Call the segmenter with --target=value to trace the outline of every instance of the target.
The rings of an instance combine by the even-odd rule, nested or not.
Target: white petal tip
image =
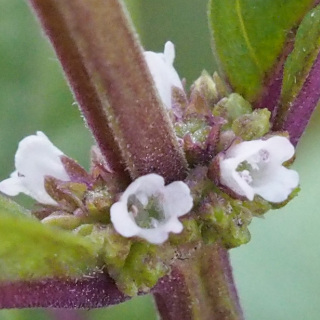
[[[165,44],[164,49],[164,54],[166,62],[172,65],[174,61],[175,57],[175,49],[174,45],[171,41],[167,41]]]

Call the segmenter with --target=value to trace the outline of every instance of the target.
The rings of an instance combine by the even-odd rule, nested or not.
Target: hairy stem
[[[267,108],[271,112],[272,116],[272,121],[275,117],[277,112],[279,102],[281,95],[281,90],[283,78],[284,66],[286,60],[293,49],[293,36],[295,35],[292,31],[288,36],[281,55],[278,58],[278,60],[273,69],[270,73],[268,79],[265,80],[264,88],[258,100],[254,104],[255,108]]]
[[[74,280],[52,279],[33,281],[23,281],[8,283],[0,283],[0,309],[17,308],[32,308],[36,307],[49,308],[97,308],[117,304],[130,298],[122,294],[117,288],[113,280],[107,275],[101,274],[94,277],[83,278]]]
[[[173,271],[171,275],[159,282],[153,290],[158,307],[159,312],[164,320],[242,320],[243,316],[232,275],[232,271],[227,250],[218,244],[198,248],[190,258],[182,260],[178,260],[173,267]]]
[[[63,34],[67,33],[75,52],[79,55],[84,67],[87,81],[91,84],[99,101],[100,114],[107,113],[108,123],[120,148],[127,167],[133,178],[152,172],[155,172],[165,177],[167,182],[185,178],[187,163],[174,135],[171,124],[154,86],[151,76],[144,59],[142,49],[131,25],[122,3],[118,0],[110,0],[106,3],[102,0],[30,0],[44,21],[52,19],[54,20],[49,26],[43,21],[43,25],[49,29],[53,26],[64,24]]]
[[[106,113],[103,106],[103,102],[98,95],[94,84],[88,73],[83,58],[80,53],[77,44],[71,36],[68,23],[62,15],[56,1],[30,0],[29,1],[37,16],[44,30],[55,50],[65,73],[67,79],[87,124],[91,130],[99,147],[106,159],[111,169],[114,171],[123,173],[125,169],[119,147],[116,143],[108,122]]]

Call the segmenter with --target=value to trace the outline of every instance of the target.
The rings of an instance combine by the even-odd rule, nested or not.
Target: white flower
[[[166,108],[170,109],[172,104],[172,87],[174,86],[184,90],[180,79],[176,71],[173,66],[175,55],[175,51],[174,46],[172,42],[168,41],[165,45],[164,49],[164,53],[157,53],[149,51],[144,52],[144,55],[151,74],[155,83],[157,89],[160,97]]]
[[[15,157],[15,163],[16,171],[13,172],[8,179],[0,182],[0,191],[10,196],[15,196],[21,193],[25,193],[41,203],[54,205],[56,203],[48,194],[45,189],[44,184],[45,176],[52,176],[58,179],[66,181],[70,179],[60,159],[63,154],[59,149],[54,146],[44,133],[38,131],[36,135],[31,135],[26,137],[20,141]]]
[[[117,232],[125,237],[137,236],[145,239],[151,243],[160,244],[167,240],[169,232],[178,233],[182,231],[183,227],[182,223],[177,218],[189,212],[194,204],[188,187],[183,181],[177,181],[165,186],[163,177],[156,174],[149,174],[138,178],[132,182],[122,195],[119,201],[111,206],[111,220]]]
[[[271,202],[278,203],[287,199],[290,194],[299,184],[299,176],[296,171],[285,168],[282,164],[293,157],[295,151],[293,146],[287,138],[279,136],[275,136],[265,140],[258,140],[242,142],[229,148],[226,153],[224,158],[220,160],[220,182],[225,186],[229,188],[236,193],[247,198],[252,201],[255,194],[259,195],[266,200]]]

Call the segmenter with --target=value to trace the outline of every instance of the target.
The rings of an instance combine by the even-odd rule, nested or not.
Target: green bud
[[[248,227],[252,219],[252,215],[249,209],[244,207],[241,200],[236,200],[221,192],[220,194],[214,193],[209,194],[209,198],[205,200],[206,204],[202,207],[202,211],[200,218],[202,221],[202,227],[201,231],[204,242],[208,244],[217,241],[218,239],[223,243],[225,247],[230,248],[236,247],[246,243],[250,240],[250,235]]]
[[[163,276],[169,272],[169,268],[164,262],[166,259],[165,254],[168,253],[168,248],[170,252],[170,256],[173,256],[172,250],[168,247],[153,245],[146,242],[134,242],[131,247],[130,253],[127,258],[124,266],[116,279],[116,282],[121,291],[131,296],[136,295],[140,291],[148,292],[158,281]]]
[[[256,109],[250,114],[246,114],[241,116],[235,120],[232,124],[232,129],[236,135],[240,137],[245,140],[251,140],[258,139],[265,135],[265,134],[269,132],[270,128],[270,122],[269,122],[271,114],[268,109]]]
[[[87,210],[88,221],[104,223],[110,223],[110,215],[109,210],[114,201],[113,197],[106,188],[100,188],[102,189],[97,189],[93,191],[88,191],[86,194],[85,203]]]
[[[227,109],[228,115],[228,119],[231,123],[233,121],[242,115],[247,114],[252,112],[252,109],[251,104],[240,95],[236,93],[231,93],[233,94],[230,94],[227,101],[225,105],[226,110]]]
[[[107,266],[109,272],[112,274],[112,269],[114,273],[115,272],[123,268],[126,262],[126,260],[130,252],[131,245],[131,241],[127,238],[123,237],[115,231],[111,225],[108,225],[104,228],[96,228],[91,237],[98,237],[103,238],[104,242],[103,259]]]
[[[213,78],[212,76],[214,83],[215,83],[217,92],[219,96],[219,99],[221,99],[228,96],[230,93],[231,92],[229,87],[228,86],[221,78],[216,71],[215,73],[214,71]]]
[[[83,220],[79,217],[69,214],[56,212],[40,221],[44,224],[54,227],[58,227],[67,230],[72,230],[76,228],[80,225],[82,224]]]
[[[203,98],[204,98],[207,103],[209,107],[214,105],[215,103],[219,101],[219,97],[216,85],[212,78],[207,71],[203,70],[201,75],[194,83],[192,87],[192,92],[197,91],[198,91]]]
[[[187,120],[188,121],[176,123],[175,128],[176,133],[178,137],[182,138],[189,133],[194,140],[194,142],[199,142],[201,143],[206,141],[208,133],[209,133],[210,129],[205,120],[196,117],[192,117]]]
[[[73,233],[77,234],[81,236],[85,236],[84,237],[89,235],[93,232],[94,228],[95,228],[93,224],[83,224],[81,225],[75,229],[74,228]]]
[[[236,119],[241,116],[252,112],[252,108],[250,103],[247,101],[240,95],[236,93],[231,93],[228,98],[224,98],[214,107],[213,111],[213,115],[225,118],[228,122],[230,124]]]

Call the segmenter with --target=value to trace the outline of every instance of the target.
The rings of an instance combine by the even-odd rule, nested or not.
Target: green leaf
[[[13,201],[7,197],[0,195],[0,208],[8,213],[15,215],[29,216],[31,215],[30,211],[21,206],[17,203]]]
[[[304,16],[311,7],[315,0],[211,0],[209,6],[209,17],[214,43],[214,49],[217,59],[220,63],[221,72],[223,70],[230,83],[236,92],[242,95],[248,100],[252,102],[257,100],[263,89],[264,84],[271,72],[275,69],[277,62],[283,51],[287,38],[291,31]]]
[[[29,280],[53,277],[77,277],[89,273],[95,269],[97,265],[98,249],[97,245],[86,239],[58,229],[48,227],[32,217],[23,214],[24,210],[16,204],[0,198],[0,280],[4,281],[23,280]]]
[[[320,6],[318,6],[308,13],[302,22],[298,30],[296,37],[294,49],[288,58],[285,65],[281,98],[281,104],[286,110],[289,104],[297,95],[301,89],[320,51]]]

